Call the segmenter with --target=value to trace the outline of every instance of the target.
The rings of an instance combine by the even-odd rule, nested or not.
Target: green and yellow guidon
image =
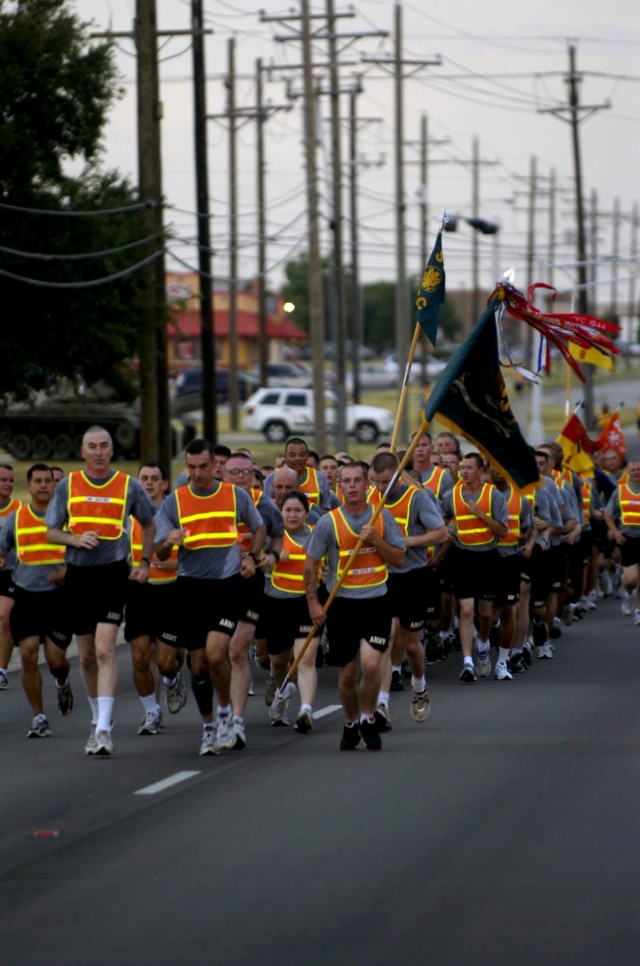
[[[433,292],[437,290],[442,281],[443,275],[441,270],[437,267],[433,265],[428,265],[423,275],[422,282],[422,287],[425,292]],[[442,260],[442,256],[440,254],[440,260]]]

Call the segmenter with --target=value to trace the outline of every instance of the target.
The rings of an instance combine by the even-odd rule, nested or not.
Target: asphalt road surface
[[[90,722],[74,658],[76,708],[65,720],[54,713],[52,680],[45,680],[52,738],[26,740],[30,714],[15,671],[0,698],[0,816],[0,960],[8,966],[135,964],[301,964],[305,966],[380,964],[560,966],[623,966],[640,963],[640,628],[621,615],[618,601],[609,600],[563,633],[553,661],[541,661],[509,683],[486,679],[468,687],[458,682],[459,654],[430,669],[431,716],[421,725],[410,719],[408,692],[392,695],[393,730],[380,753],[337,751],[342,724],[332,668],[322,668],[316,710],[324,713],[309,736],[270,727],[264,702],[264,673],[254,669],[256,696],[248,700],[248,749],[203,759],[198,756],[200,729],[193,698],[178,716],[166,715],[159,737],[136,736],[141,711],[131,685],[129,656],[122,646],[113,759],[88,758],[82,753]]]

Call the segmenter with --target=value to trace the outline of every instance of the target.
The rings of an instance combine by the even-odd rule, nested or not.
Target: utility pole
[[[192,0],[193,62],[194,86],[194,122],[198,251],[198,263],[200,279],[200,334],[203,381],[203,430],[205,438],[215,444],[217,440],[217,399],[215,379],[215,361],[213,288],[211,270],[211,245],[206,121],[207,113],[202,0]]]
[[[262,60],[257,58],[256,65],[256,108],[257,128],[256,145],[258,218],[258,269],[259,281],[258,304],[259,312],[258,335],[258,362],[261,386],[267,386],[267,374],[268,356],[267,333],[266,276],[266,209],[264,124],[266,118],[263,105]]]
[[[488,160],[480,158],[478,137],[474,137],[472,143],[472,160],[460,159],[453,159],[455,163],[463,165],[470,165],[472,173],[472,216],[474,221],[479,222],[480,218],[480,166],[493,165],[499,163],[495,160]],[[465,335],[471,331],[478,320],[480,313],[479,272],[479,239],[476,229],[472,234],[472,277],[469,327]]]
[[[581,159],[579,133],[579,122],[599,110],[611,106],[608,102],[594,106],[580,105],[578,90],[578,84],[581,79],[576,70],[576,48],[569,44],[569,73],[565,78],[568,88],[568,103],[566,107],[546,109],[541,109],[540,113],[550,113],[570,124],[574,166],[576,227],[577,231],[577,301],[578,313],[589,314],[589,303],[587,269],[587,257]],[[587,428],[591,428],[594,421],[593,379],[593,367],[585,364],[585,416]]]
[[[357,116],[357,97],[362,92],[361,75],[356,75],[355,85],[350,92],[349,135],[349,174],[351,258],[351,339],[354,348],[352,362],[352,398],[354,403],[361,403],[360,368],[360,348],[364,341],[363,309],[359,270],[358,192],[358,172],[360,167],[379,166],[385,163],[383,154],[377,161],[368,161],[358,157],[357,146],[358,131],[368,124],[380,122],[381,118],[365,118]]]
[[[395,325],[395,338],[397,362],[400,369],[408,361],[409,335],[413,328],[406,264],[405,234],[406,230],[405,215],[404,148],[404,115],[403,82],[405,78],[428,66],[441,66],[441,60],[438,56],[432,60],[410,60],[403,58],[402,7],[396,2],[394,13],[394,60],[363,57],[363,62],[375,63],[392,68],[394,83],[395,138],[394,153],[395,177],[395,226],[396,248]],[[409,418],[408,407],[404,407],[399,425],[399,437],[407,441],[409,434]],[[407,66],[414,67],[407,75],[402,68]]]
[[[338,59],[337,58],[335,17],[333,0],[327,0],[326,8],[330,70],[332,185],[333,276],[333,285],[332,312],[334,319],[336,375],[336,451],[344,450],[347,444],[346,421],[346,317],[342,235],[343,229],[342,202],[342,171]]]
[[[137,122],[139,189],[140,199],[148,202],[149,207],[143,210],[141,221],[144,232],[149,235],[163,232],[162,179],[160,139],[160,122],[162,118],[162,104],[160,100],[157,43],[159,37],[192,36],[193,30],[158,31],[155,0],[136,0],[136,15],[133,31],[108,31],[89,35],[98,38],[130,38],[135,42],[137,62]],[[159,459],[170,472],[172,454],[171,435],[171,416],[168,386],[168,365],[167,360],[165,262],[163,253],[153,264],[143,271],[144,310],[141,318],[139,355],[141,411],[141,456],[142,460]]]
[[[314,86],[311,35],[311,21],[323,18],[310,12],[309,0],[301,0],[301,16],[268,16],[264,12],[259,16],[262,22],[277,21],[287,25],[291,21],[301,21],[301,28],[297,33],[274,37],[276,41],[302,41],[302,59],[307,187],[307,200],[309,231],[309,284],[310,324],[314,379],[314,406],[316,429],[316,448],[322,451],[326,448],[326,432],[324,414],[324,303],[322,287],[319,222],[320,210],[317,183],[316,142],[316,102],[321,92]],[[329,40],[332,110],[333,223],[334,233],[334,281],[342,277],[341,203],[340,196],[341,167],[340,162],[337,57],[334,44],[338,37],[335,30],[335,19],[354,16],[353,11],[336,14],[332,2],[327,1],[327,32],[314,32],[314,40],[325,39]],[[338,373],[337,395],[344,405],[338,404],[338,435],[344,425],[346,402],[344,380],[344,358],[346,329],[344,322],[344,282],[338,284],[334,291],[334,320],[338,323],[335,338],[338,370],[342,370],[342,379]],[[360,32],[348,35],[357,40],[370,34]],[[288,69],[299,69],[301,65],[288,65]],[[343,305],[341,321],[339,303]],[[347,434],[343,427],[342,439]]]
[[[236,134],[235,69],[235,38],[231,36],[228,40],[227,109],[229,124],[228,150],[229,178],[229,270],[228,293],[229,347],[229,409],[231,430],[236,431],[239,426],[238,357],[237,306],[237,187]]]
[[[406,145],[417,144],[419,148],[419,162],[405,161],[405,165],[417,163],[419,167],[420,248],[420,254],[421,274],[426,266],[431,250],[432,241],[428,231],[429,207],[428,173],[431,165],[448,162],[434,160],[429,157],[429,147],[448,143],[450,139],[446,138],[439,139],[428,136],[428,118],[426,113],[420,116],[420,137],[418,141],[407,141]],[[427,368],[429,340],[425,333],[421,335],[421,380],[423,387],[427,384]]]
[[[636,305],[635,284],[635,264],[638,253],[638,227],[640,219],[638,204],[636,201],[633,206],[631,220],[631,236],[630,240],[631,270],[629,274],[628,303],[629,330],[628,335],[629,341],[638,341],[638,309]],[[635,329],[630,328],[634,318],[636,323]]]
[[[315,440],[316,447],[320,453],[327,451],[324,397],[324,304],[320,250],[319,221],[320,212],[317,179],[316,156],[316,127],[311,36],[311,18],[308,0],[301,0],[302,24],[302,35],[305,135],[309,250],[309,303],[313,369]]]
[[[159,96],[157,53],[157,28],[155,0],[136,0],[135,40],[137,51],[138,170],[140,200],[151,203],[141,211],[146,233],[150,235],[162,230],[162,182],[160,140],[160,123],[162,111]],[[148,461],[164,451],[164,435],[160,423],[160,390],[158,379],[159,328],[166,325],[164,314],[164,258],[160,258],[145,269],[143,278],[144,296],[140,324],[140,342],[141,458]],[[158,262],[161,267],[161,286],[158,275]]]

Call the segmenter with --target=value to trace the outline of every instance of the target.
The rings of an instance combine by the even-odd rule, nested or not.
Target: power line
[[[162,233],[158,232],[144,238],[118,247],[100,251],[73,254],[47,253],[36,253],[19,250],[0,245],[0,252],[28,259],[47,261],[73,261],[104,257],[121,253],[146,244],[156,240],[157,238],[162,237]]]
[[[127,276],[153,262],[164,254],[164,249],[161,249],[129,268],[102,278],[77,282],[55,282],[30,278],[26,277],[0,269],[0,276],[32,286],[44,288],[65,289],[82,289],[96,287]]]

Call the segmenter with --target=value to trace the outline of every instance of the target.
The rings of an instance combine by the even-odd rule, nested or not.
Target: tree
[[[101,171],[98,164],[106,112],[118,94],[112,52],[108,44],[93,44],[88,37],[88,27],[69,11],[67,0],[22,0],[12,4],[0,0],[0,275],[5,324],[0,330],[0,390],[20,395],[47,386],[59,375],[90,383],[100,378],[123,392],[128,382],[125,362],[135,357],[138,341],[136,314],[139,295],[135,271],[98,286],[76,287],[81,283],[125,273],[159,247],[161,239],[131,248],[144,235],[134,187],[116,173]],[[65,170],[71,160],[85,164],[80,176],[73,178]],[[75,212],[99,212],[116,207],[130,211],[78,217]],[[77,256],[108,251],[105,255],[82,258]],[[66,287],[47,287],[37,282]]]

